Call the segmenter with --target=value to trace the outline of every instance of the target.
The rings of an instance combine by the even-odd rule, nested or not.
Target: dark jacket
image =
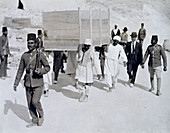
[[[166,67],[167,67],[167,60],[165,52],[161,45],[155,44],[157,45],[150,45],[148,46],[144,56],[144,58],[142,62],[144,64],[147,59],[148,55],[149,56],[149,60],[148,65],[150,67],[157,67],[162,65],[161,62],[161,55],[163,59],[163,66]]]
[[[134,54],[131,50],[131,48],[132,42],[128,42],[126,46],[125,52],[127,56],[128,62],[129,63],[136,63],[134,64],[138,65],[142,63],[143,55],[142,44],[138,42],[137,41],[135,46],[135,50]]]
[[[41,38],[37,37],[36,41],[37,45],[37,48],[43,48],[43,40]]]
[[[45,74],[49,72],[50,71],[50,67],[48,62],[44,54],[43,53],[39,53],[39,57],[38,59],[36,58],[31,62],[30,63],[31,58],[32,58],[38,53],[35,51],[31,51],[33,52],[26,52],[22,55],[19,66],[15,80],[14,85],[15,85],[19,86],[18,85],[20,81],[24,71],[26,68],[26,73],[24,77],[24,85],[27,87],[37,87],[42,86],[44,85],[43,80],[43,74]],[[40,75],[37,77],[36,78],[32,76],[31,71],[35,69],[36,68],[34,67],[39,68],[40,70]],[[38,61],[38,63],[37,67],[36,66],[36,61]]]
[[[61,62],[63,54],[63,52],[61,51],[54,51],[54,59],[53,64],[54,62],[53,66],[53,70],[54,72],[58,72],[61,67]]]
[[[118,28],[117,33],[114,33],[114,28],[111,32],[111,37],[113,41],[113,37],[117,35],[118,36],[120,36],[120,30]]]
[[[144,40],[146,36],[146,30],[143,28],[141,28],[138,33],[138,39],[140,40]]]
[[[0,56],[2,56],[10,54],[9,46],[8,42],[7,41],[8,38],[3,35],[0,37]],[[4,45],[6,44],[6,46]],[[7,43],[6,43],[6,42],[7,42]]]

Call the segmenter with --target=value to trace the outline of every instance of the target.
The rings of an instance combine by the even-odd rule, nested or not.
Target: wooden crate
[[[110,39],[110,11],[105,11],[100,9],[98,10],[80,10],[80,8],[77,9],[79,10],[67,11],[61,11],[47,12],[43,12],[43,28],[45,32],[46,36],[44,39],[44,43],[45,49],[54,50],[61,50],[76,51],[77,49],[78,44],[83,43],[86,38],[89,38],[93,40],[93,45],[99,45],[105,43],[109,43]]]

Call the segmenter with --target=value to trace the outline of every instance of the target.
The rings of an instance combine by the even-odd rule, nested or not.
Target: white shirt
[[[108,52],[105,53],[107,59],[119,60],[121,57],[121,60],[127,62],[127,58],[123,48],[122,46],[118,44],[115,46],[114,47],[111,43],[108,47]]]
[[[134,46],[134,50],[136,46],[136,41],[135,41],[131,43],[131,50],[133,53],[133,44]]]

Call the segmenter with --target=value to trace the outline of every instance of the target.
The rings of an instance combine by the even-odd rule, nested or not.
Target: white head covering
[[[92,40],[90,39],[85,39],[85,40],[84,44],[91,45],[92,45]]]
[[[120,42],[121,39],[120,36],[114,36],[113,40],[118,40]]]

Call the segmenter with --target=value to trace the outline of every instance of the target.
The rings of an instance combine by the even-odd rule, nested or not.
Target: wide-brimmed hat
[[[133,37],[137,37],[137,33],[136,32],[132,32],[132,34],[130,35],[133,39]]]
[[[92,40],[90,39],[85,39],[85,40],[84,44],[88,45],[92,45]]]
[[[114,36],[113,40],[118,40],[120,42],[121,39],[120,36]]]

